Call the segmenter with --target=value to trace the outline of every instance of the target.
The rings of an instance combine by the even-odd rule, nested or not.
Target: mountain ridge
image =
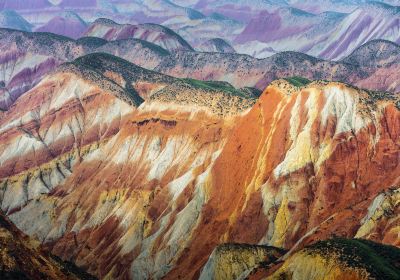
[[[35,88],[21,97],[1,119],[0,154],[0,184],[3,191],[1,205],[13,222],[25,232],[45,243],[53,254],[73,261],[99,277],[161,278],[198,277],[213,250],[222,240],[226,243],[266,244],[288,250],[302,248],[319,240],[329,239],[332,235],[374,239],[375,233],[380,232],[385,243],[396,244],[395,227],[385,225],[393,224],[398,208],[391,201],[397,201],[397,192],[388,192],[396,184],[400,111],[397,106],[399,96],[366,91],[337,82],[309,81],[299,79],[277,80],[268,87],[254,105],[224,115],[206,108],[219,108],[218,103],[200,110],[203,105],[179,99],[183,89],[191,97],[210,99],[204,91],[199,94],[192,88],[179,87],[175,89],[176,102],[172,94],[164,99],[153,90],[157,83],[140,81],[151,92],[139,107],[132,106],[107,91],[64,73],[57,73],[45,79]],[[106,64],[101,72],[121,85],[125,81]],[[227,87],[227,84],[205,84],[201,82],[195,87]],[[384,218],[384,223],[377,222],[382,213],[395,213]],[[22,190],[27,183],[30,187],[27,198]],[[155,91],[166,89],[175,90],[169,84]],[[102,178],[93,185],[93,177]],[[388,193],[384,200],[380,197],[382,192]],[[59,213],[55,217],[45,214],[54,212]],[[170,77],[180,83],[186,81]]]

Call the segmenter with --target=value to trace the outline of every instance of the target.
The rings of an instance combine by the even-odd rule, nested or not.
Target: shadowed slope
[[[26,279],[35,279],[39,280],[44,279],[68,279],[72,280],[75,279],[90,280],[95,278],[74,266],[73,264],[63,262],[57,258],[52,256],[47,253],[40,247],[39,243],[32,240],[24,234],[16,227],[0,211],[0,251],[1,255],[0,260],[0,277],[5,280]]]
[[[369,241],[355,239],[351,240],[345,239],[334,239],[325,241],[319,242],[296,253],[285,261],[281,267],[267,279],[307,279],[311,280],[324,278],[343,279],[399,279],[400,275],[400,248],[383,245]]]

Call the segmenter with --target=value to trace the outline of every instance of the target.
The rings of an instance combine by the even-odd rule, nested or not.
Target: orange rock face
[[[196,97],[188,102],[186,96],[201,94],[186,88],[157,95],[152,93],[158,87],[144,82],[136,85],[145,102],[137,107],[110,91],[71,74],[61,73],[53,79],[49,78],[23,96],[1,117],[0,156],[1,207],[21,230],[43,242],[54,254],[74,262],[100,278],[125,279],[196,279],[211,253],[218,244],[229,242],[263,244],[295,250],[316,241],[334,236],[353,237],[358,236],[376,240],[382,237],[385,243],[399,245],[399,229],[395,215],[388,217],[381,213],[386,209],[399,210],[389,201],[396,201],[400,168],[400,113],[394,96],[382,97],[337,83],[312,83],[302,88],[296,88],[284,81],[276,81],[269,86],[251,110],[224,103],[224,96],[202,102],[203,106],[195,107]],[[120,80],[114,73],[108,73],[109,77]],[[229,110],[220,110],[220,106],[231,106]]]
[[[234,130],[211,172],[212,182],[209,187],[209,200],[203,209],[196,236],[174,270],[166,277],[172,279],[182,278],[191,270],[193,278],[198,274],[210,249],[222,242],[262,243],[290,249],[334,236],[352,237],[356,235],[373,200],[380,193],[398,184],[400,171],[399,136],[399,111],[390,101],[374,101],[373,110],[368,104],[371,100],[365,94],[338,84],[320,86],[316,84],[288,96],[276,86],[270,86],[259,101]],[[379,230],[399,233],[398,229],[382,226]],[[389,244],[397,244],[398,236],[392,240]]]

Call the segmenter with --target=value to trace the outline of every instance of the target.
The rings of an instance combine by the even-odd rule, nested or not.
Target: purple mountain
[[[270,56],[272,52],[289,51],[297,51],[328,59],[340,59],[348,55],[356,48],[372,39],[383,39],[395,42],[400,42],[400,8],[393,6],[376,2],[371,2],[361,6],[349,14],[330,12],[325,12],[317,15],[294,8],[281,8],[273,12],[264,11],[252,19],[240,35],[236,37],[234,46],[237,51],[260,57]]]
[[[34,10],[52,7],[52,4],[47,0],[0,0],[0,9],[24,10]]]
[[[87,24],[75,13],[71,12],[67,12],[53,18],[44,25],[35,30],[41,32],[49,32],[65,36],[76,39],[82,36],[87,28]]]
[[[134,38],[144,40],[160,46],[170,51],[184,50],[189,51],[193,51],[192,47],[180,36],[169,28],[155,24],[140,24],[136,25],[126,24],[119,24],[113,21],[106,19],[98,19],[90,26],[85,34],[85,36],[99,37],[108,40],[113,40]]]
[[[220,38],[215,38],[213,39],[207,40],[207,41],[200,45],[199,50],[206,52],[211,52],[230,53],[235,53],[235,49],[227,42],[224,40]]]

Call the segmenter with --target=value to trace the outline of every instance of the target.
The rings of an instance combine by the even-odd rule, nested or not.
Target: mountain
[[[184,16],[176,16],[163,22],[162,24],[174,30],[189,42],[192,46],[197,47],[201,45],[205,41],[220,38],[230,42],[234,40],[241,32],[245,26],[243,23],[226,17],[217,13],[213,13],[206,17],[193,19],[189,19]]]
[[[268,246],[259,246],[244,244],[224,244],[216,247],[200,275],[200,279],[236,279],[246,277],[250,279],[321,279],[321,277],[331,277],[335,279],[397,279],[400,275],[400,266],[396,261],[400,256],[400,251],[397,247],[384,245],[367,240],[335,238],[330,240],[322,241],[316,243],[296,252],[289,253],[285,255],[286,251]]]
[[[397,93],[400,92],[400,87],[398,82],[398,78],[399,64],[394,64],[390,66],[383,68],[379,68],[371,75],[357,82],[360,87],[367,88],[371,87],[371,85],[374,85],[375,89],[384,91],[386,90]]]
[[[346,14],[335,13],[329,12],[317,15],[305,12],[301,10],[289,7],[290,8],[281,8],[272,13],[267,11],[261,12],[258,16],[253,18],[239,36],[235,39],[235,43],[241,45],[244,50],[252,41],[264,43],[260,45],[267,50],[272,49],[279,51],[297,51],[309,53],[312,43],[315,45],[324,41],[343,19]],[[249,48],[254,52],[253,55],[260,57],[266,57],[263,54],[263,49],[253,48]]]
[[[215,12],[219,13],[231,18],[244,22],[249,22],[252,18],[256,16],[262,11],[272,11],[282,7],[287,7],[288,3],[284,0],[255,0],[251,1],[247,0],[225,0],[219,1],[203,0],[199,0],[194,6],[194,8],[200,10],[205,14],[209,14]]]
[[[0,82],[4,82],[4,86],[0,88],[0,109],[6,110],[12,105],[15,100],[38,83],[45,75],[53,70],[59,65],[64,62],[72,61],[76,58],[89,53],[98,52],[105,52],[117,55],[130,60],[135,63],[150,68],[155,67],[169,52],[153,44],[143,41],[135,39],[121,40],[109,42],[99,38],[93,38],[85,37],[76,41],[69,38],[49,33],[29,33],[6,29],[0,29],[0,44],[2,49],[7,50],[0,55]]]
[[[201,0],[186,1],[176,0],[171,1],[182,6],[186,6],[194,8],[206,14],[214,12],[218,12],[241,21],[248,22],[261,11],[274,11],[280,8],[290,7],[300,9],[307,12],[315,14],[330,12],[351,13],[360,6],[373,1],[367,0],[325,0],[321,1],[309,0],[274,0],[270,1],[262,0],[255,0],[251,1],[247,0],[225,0],[221,1]],[[374,2],[395,6],[399,5],[398,1],[394,0],[383,0]]]
[[[155,43],[171,51],[194,48],[199,48],[205,41],[220,38],[228,42],[237,52],[254,56],[258,58],[265,58],[282,51],[295,51],[328,60],[339,60],[349,55],[358,47],[371,40],[378,39],[387,40],[399,43],[399,9],[397,1],[369,1],[365,0],[337,1],[259,0],[255,1],[239,0],[212,1],[206,0],[193,1],[143,0],[126,1],[122,0],[86,0],[82,1],[72,0],[13,1],[1,0],[0,5],[7,9],[16,10],[32,25],[34,30],[50,31],[60,35],[66,35],[76,38],[83,33],[85,23],[79,20],[60,16],[63,12],[71,11],[86,22],[95,22],[99,18],[107,18],[124,24],[105,27],[101,23],[97,31],[84,35],[104,37],[108,31],[108,37],[112,40],[119,38],[139,38]]]
[[[174,1],[169,1],[177,5],[185,7],[192,7],[196,5],[199,1],[200,0],[187,0],[189,1],[181,0],[172,0]]]
[[[387,195],[396,201],[397,188],[398,167],[396,163],[385,165],[370,160],[368,155],[373,151],[378,151],[383,143],[390,143],[388,157],[396,162],[399,151],[395,143],[398,132],[395,128],[400,116],[396,97],[358,90],[339,83],[316,82],[312,83],[302,82],[300,88],[292,85],[293,80],[272,82],[253,108],[236,126],[211,170],[206,185],[208,199],[192,233],[193,239],[176,262],[177,266],[167,274],[167,279],[175,279],[184,275],[191,277],[198,274],[206,261],[206,257],[220,241],[253,244],[266,244],[271,246],[295,249],[310,243],[333,236],[367,236],[368,232],[381,233],[372,237],[387,244],[399,245],[394,224],[386,228],[387,223],[376,222],[374,213],[389,213],[387,219],[394,220],[398,209],[389,203],[380,203],[382,192],[388,191]],[[370,133],[372,126],[379,135],[379,141],[368,147],[358,141],[376,141]],[[381,127],[379,120],[390,118],[394,123]],[[382,156],[375,154],[376,159]],[[373,179],[377,175],[379,180]]]
[[[95,0],[61,0],[58,6],[65,8],[83,8],[88,7],[92,8],[97,7],[97,1]]]
[[[332,60],[339,60],[351,54],[356,48],[373,39],[384,39],[399,43],[400,37],[399,28],[400,8],[377,2],[367,2],[348,14],[333,12],[325,12],[317,15],[290,7],[281,8],[273,12],[261,12],[258,17],[254,17],[243,31],[235,40],[234,48],[239,52],[246,53],[260,58],[270,56],[271,52],[297,51],[321,58]]]
[[[127,39],[111,41],[107,41],[98,38],[92,37],[82,37],[77,42],[84,45],[88,50],[87,52],[102,52],[112,54],[127,60],[135,64],[142,66],[146,68],[151,69],[155,68],[165,57],[171,55],[168,51],[157,45],[138,39]],[[102,40],[100,45],[92,44],[92,42],[97,42],[98,40]]]
[[[12,10],[1,10],[0,13],[0,27],[3,28],[7,28],[25,31],[31,31],[31,26],[29,22],[28,22],[22,17],[19,14]]]
[[[35,241],[31,239],[20,231],[3,213],[0,213],[0,234],[1,254],[2,252],[0,274],[1,278],[5,280],[24,279],[67,279],[71,280],[76,279],[90,280],[95,278],[70,263],[60,261],[60,259],[50,255]]]
[[[208,260],[201,271],[199,278],[201,280],[213,279],[217,280],[232,279],[240,279],[253,273],[257,268],[265,266],[275,262],[285,254],[286,250],[281,249],[270,246],[260,245],[238,244],[231,244],[227,243],[227,244],[218,245],[213,251]]]
[[[10,144],[18,139],[25,139],[24,151],[14,145],[14,153],[3,145],[1,151],[2,165],[1,169],[2,187],[6,177],[28,172],[33,180],[28,183],[38,187],[29,188],[28,195],[16,196],[3,192],[1,205],[21,229],[52,247],[52,251],[64,259],[72,259],[65,255],[78,253],[72,248],[68,250],[62,242],[51,245],[47,241],[55,241],[64,236],[67,243],[75,238],[71,232],[52,228],[52,220],[57,223],[58,218],[44,215],[42,221],[33,223],[17,218],[18,206],[27,205],[35,197],[42,201],[37,206],[56,205],[50,202],[52,196],[61,190],[54,189],[81,167],[83,172],[89,172],[84,165],[96,161],[96,153],[110,152],[109,164],[97,167],[105,171],[128,156],[132,159],[132,168],[136,165],[138,173],[135,180],[147,180],[147,174],[157,180],[161,173],[178,179],[184,170],[175,174],[174,167],[179,162],[167,164],[170,152],[180,153],[179,163],[186,158],[187,166],[195,174],[207,167],[201,166],[212,159],[215,148],[221,145],[217,138],[226,133],[221,127],[224,117],[231,121],[237,113],[247,109],[255,102],[254,98],[249,98],[225,83],[205,83],[192,80],[180,80],[146,70],[111,56],[100,54],[93,54],[64,65],[19,99],[1,118],[1,142]],[[121,201],[114,200],[113,191],[95,191],[102,197],[91,197],[92,202],[100,198],[100,204],[109,209]],[[97,258],[90,261],[93,265],[84,265],[88,270],[96,271],[100,274],[114,274],[107,268],[101,269],[95,264],[102,260]],[[141,192],[141,187],[137,189],[137,198],[144,203],[151,198],[146,186]],[[196,140],[196,132],[191,137],[190,129],[201,133],[194,123],[204,124],[206,133]],[[106,254],[123,250],[117,258],[122,260],[124,253],[131,245],[118,249],[107,245]],[[109,263],[118,271],[128,273],[129,266],[119,266],[117,259]],[[134,151],[129,148],[131,144],[135,146],[136,140],[143,143],[143,149]],[[138,94],[148,100],[136,110]],[[151,161],[158,161],[160,166],[153,170],[147,169]],[[136,227],[139,232],[133,231],[133,236],[140,233],[143,228],[141,219]],[[93,215],[93,219],[79,222],[88,226],[98,219]],[[180,191],[179,184],[171,185],[178,195]],[[197,155],[187,152],[193,149],[203,151]],[[76,239],[79,245],[84,236],[78,235]],[[170,110],[179,110],[171,119]],[[123,144],[127,150],[113,149]],[[22,157],[14,167],[15,156]],[[169,137],[159,138],[167,132]],[[36,159],[31,161],[33,150]],[[83,249],[95,246],[87,244]],[[159,130],[158,135],[151,129]],[[135,153],[138,161],[134,164]],[[50,167],[45,172],[44,166]],[[50,227],[43,228],[44,223]],[[158,204],[154,201],[153,207]]]
[[[249,56],[232,53],[205,53],[180,51],[171,53],[161,47],[139,39],[129,39],[110,41],[93,37],[85,37],[75,41],[69,38],[48,33],[27,33],[3,28],[0,32],[0,46],[7,51],[0,55],[0,82],[5,83],[0,89],[0,109],[6,110],[20,96],[39,82],[44,75],[50,72],[63,62],[71,61],[83,55],[96,52],[103,52],[118,56],[140,66],[180,78],[192,78],[202,80],[215,80],[228,82],[238,88],[253,87],[263,90],[268,83],[276,79],[292,76],[301,76],[312,80],[321,79],[346,82],[368,89],[396,92],[400,92],[400,85],[396,74],[398,66],[395,62],[397,58],[395,50],[391,57],[377,59],[372,55],[366,56],[363,63],[368,66],[360,67],[356,57],[337,62],[331,62],[318,59],[300,53],[284,52],[262,60],[256,59]],[[391,47],[396,44],[386,43]]]
[[[373,39],[384,39],[399,43],[400,41],[400,34],[398,31],[400,16],[400,7],[384,4],[377,2],[369,2],[347,16],[337,28],[335,33],[326,42],[326,48],[321,52],[321,56],[330,59],[338,59],[350,54],[353,49]],[[368,34],[374,34],[371,36]]]
[[[261,90],[273,80],[293,76],[305,77],[312,80],[321,79],[335,81],[341,81],[360,86],[369,89],[396,92],[400,92],[400,85],[396,74],[399,65],[395,63],[380,65],[384,61],[379,62],[371,57],[367,57],[364,62],[369,67],[361,67],[354,59],[345,60],[342,62],[337,62],[327,61],[296,52],[284,52],[276,54],[268,58],[260,60],[246,55],[223,53],[178,52],[169,56],[165,56],[155,70],[166,74],[178,77],[188,77],[203,80],[216,80],[229,82],[236,87],[255,87]],[[396,57],[392,56],[393,62],[396,61]]]
[[[170,51],[184,50],[189,51],[193,50],[191,46],[180,36],[170,29],[160,25],[152,24],[147,24],[131,25],[127,24],[123,25],[118,24],[110,20],[104,19],[98,19],[88,29],[84,36],[99,37],[108,40],[113,40],[135,38],[150,42],[160,46]]]
[[[87,26],[86,22],[75,13],[71,12],[66,12],[62,14],[53,18],[44,25],[36,29],[37,32],[49,32],[65,36],[76,39],[82,36],[86,30]]]
[[[207,52],[211,52],[230,53],[235,53],[235,51],[233,47],[228,43],[224,40],[220,38],[215,38],[207,41],[202,44],[201,45],[199,48],[201,51]]]
[[[47,0],[0,0],[0,8],[1,10],[5,9],[16,10],[31,10],[48,8],[52,6],[51,2]]]
[[[62,62],[71,60],[76,56],[84,54],[83,48],[76,45],[73,39],[49,33],[36,33],[24,32],[7,29],[0,29],[0,42],[1,48],[5,51],[0,54],[0,80],[4,83],[5,87],[1,88],[0,109],[7,109],[20,96],[39,82],[42,77]]]
[[[400,279],[400,102],[398,26],[398,8],[388,4],[358,0],[317,1],[269,0],[176,1],[172,0],[48,0],[26,9],[17,10],[37,27],[60,15],[68,22],[93,22],[85,36],[77,39],[51,33],[0,29],[0,213],[0,279],[93,279],[92,275],[100,279],[285,279],[316,280],[323,279]],[[312,12],[334,6],[342,12]],[[57,20],[45,27],[62,32]],[[248,51],[263,58],[232,52],[232,43],[238,52]],[[222,51],[197,51],[205,41],[205,47]],[[0,0],[0,7],[12,2]],[[307,11],[299,9],[296,5],[303,5]]]
[[[262,244],[278,248],[271,254],[261,246],[249,245],[243,250],[255,259],[241,258],[253,265],[265,257],[278,258],[286,251],[296,252],[318,241],[337,236],[349,238],[364,238],[398,246],[396,219],[398,215],[398,193],[400,116],[398,95],[362,90],[339,82],[311,81],[298,77],[272,82],[258,100],[247,91],[239,91],[227,83],[180,79],[144,69],[107,54],[92,54],[63,65],[18,99],[0,118],[0,171],[1,207],[22,231],[39,240],[55,255],[71,261],[100,278],[160,279],[198,278],[216,247],[224,243]],[[238,271],[246,266],[238,262]]]
[[[150,22],[159,24],[168,19],[178,16],[182,16],[188,19],[197,19],[205,17],[202,13],[194,9],[189,8],[180,6],[175,4],[168,0],[136,0],[130,1],[120,0],[122,1],[116,0],[118,1],[112,1],[113,6],[115,7],[120,14],[124,14],[128,13],[139,22],[144,23]]]
[[[361,80],[357,84],[360,86],[367,88],[372,84],[376,84],[375,89],[382,90],[388,90],[394,92],[400,92],[400,87],[397,81],[400,68],[399,64],[397,63],[400,59],[400,46],[392,42],[383,40],[373,40],[359,47],[349,56],[342,60],[345,63],[349,63],[357,66],[362,69],[366,69],[367,72],[370,69],[375,69],[373,74]]]
[[[297,0],[288,0],[288,4],[294,7],[314,13],[319,13],[329,11],[341,12],[350,13],[356,9],[360,6],[372,1],[370,0],[333,0],[319,1],[301,0],[303,1]],[[394,0],[386,0],[384,1],[373,1],[377,2],[394,6],[399,5],[398,1]]]
[[[332,277],[338,279],[345,279],[350,276],[353,279],[398,279],[400,276],[400,264],[396,261],[400,256],[400,250],[396,247],[386,246],[366,240],[357,240],[335,239],[317,243],[298,252],[285,261],[281,267],[267,279],[280,279],[297,275],[301,275],[302,279],[318,279],[319,275],[324,275],[324,277]]]
[[[383,67],[395,64],[400,58],[400,45],[397,44],[390,41],[382,40],[372,40],[356,49],[347,57],[343,59],[343,62],[361,66],[362,67]]]

